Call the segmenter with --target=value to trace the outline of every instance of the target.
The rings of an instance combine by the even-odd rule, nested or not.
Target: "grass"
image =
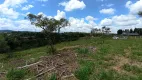
[[[7,80],[20,80],[24,79],[24,78],[26,74],[26,70],[19,70],[14,69],[10,70],[7,74]]]
[[[77,48],[76,51],[77,53],[86,55],[87,53],[88,55],[89,51],[87,48]]]
[[[52,74],[49,80],[57,80],[56,74]]]
[[[127,64],[125,64],[121,67],[123,67],[123,69],[129,72],[131,72],[135,74],[139,74],[142,73],[142,68],[136,67],[138,66]]]
[[[90,73],[91,75],[92,73],[94,63],[93,62],[83,61],[80,63],[82,64],[80,68],[79,69],[75,71],[75,75],[77,79],[78,78],[80,80],[89,80]]]
[[[80,65],[79,70],[78,68],[75,72],[76,77],[81,80],[142,80],[142,73],[141,69],[142,65],[142,49],[141,51],[142,45],[142,39],[136,38],[138,39],[131,38],[127,40],[114,40],[110,38],[102,38],[96,37],[98,38],[82,39],[76,41],[66,42],[65,42],[57,44],[54,46],[58,49],[56,50],[66,47],[79,45],[85,47],[80,47],[75,49],[75,52],[78,53],[78,62]],[[25,60],[29,62],[34,62],[38,60],[41,56],[49,55],[48,53],[47,55],[47,50],[46,46],[44,47],[35,48],[31,49],[17,52],[14,52],[13,58],[7,59],[5,54],[0,54],[0,71],[6,71],[10,69],[11,61],[13,61],[21,59]],[[86,47],[90,47],[88,46],[94,46],[97,48],[96,52],[92,52]],[[4,67],[3,68],[1,67],[2,63]],[[20,65],[25,65],[25,63],[24,63]],[[12,66],[15,67],[16,67],[16,65]]]

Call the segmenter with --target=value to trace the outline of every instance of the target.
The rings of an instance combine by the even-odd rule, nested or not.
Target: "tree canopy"
[[[138,15],[142,17],[142,12],[141,10],[138,14]]]
[[[58,25],[57,20],[56,20],[53,18],[50,19],[46,17],[43,17],[43,15],[39,15],[29,14],[27,15],[28,17],[27,18],[31,21],[31,25],[32,24],[43,29],[44,31],[48,32],[52,32],[56,30],[57,26]]]

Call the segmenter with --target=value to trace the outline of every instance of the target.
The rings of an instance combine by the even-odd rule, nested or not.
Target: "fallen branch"
[[[64,47],[60,49],[58,49],[58,51],[62,51],[63,50],[76,48],[80,47],[80,45],[76,45],[74,46]]]
[[[43,61],[40,61],[29,65],[21,66],[23,67],[18,67],[18,69],[21,69],[33,66],[34,65],[36,65],[42,62]]]
[[[70,75],[64,76],[60,79],[65,79],[70,77],[74,77],[74,74],[72,74]]]
[[[38,74],[38,75],[35,76],[31,78],[27,79],[24,80],[30,80],[34,78],[36,78],[52,70],[56,68],[54,67],[49,69],[48,70]]]

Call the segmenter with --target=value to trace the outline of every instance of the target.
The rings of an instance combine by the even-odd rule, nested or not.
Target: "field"
[[[76,55],[75,63],[76,61],[78,66],[77,66],[76,70],[73,71],[75,78],[71,79],[71,80],[75,79],[74,80],[78,79],[81,80],[142,80],[142,39],[136,38],[138,39],[132,38],[130,38],[126,40],[113,40],[112,38],[102,37],[91,38],[85,37],[87,38],[82,38],[76,41],[69,42],[65,42],[58,44],[55,45],[56,49],[57,47],[57,52],[60,52],[61,54],[68,50],[71,51],[71,54]],[[43,47],[35,48],[27,50],[15,52],[13,52],[12,58],[8,59],[6,54],[0,54],[0,73],[4,72],[8,72],[11,68],[15,68],[30,64],[37,62],[41,59],[41,57],[49,56],[53,56],[55,55],[48,54],[47,51],[47,47],[45,46]],[[1,75],[0,74],[0,79],[5,80],[5,77]],[[27,74],[26,78],[32,77]],[[63,58],[71,57],[73,55],[67,55],[69,56]],[[51,59],[55,59],[54,57]],[[70,52],[67,53],[70,54]],[[34,76],[31,74],[30,74],[30,75]]]

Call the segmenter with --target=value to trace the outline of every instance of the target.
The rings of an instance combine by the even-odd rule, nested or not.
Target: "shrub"
[[[47,53],[52,55],[53,54],[57,53],[56,52],[56,48],[54,46],[52,50],[51,47],[47,46]]]
[[[26,71],[25,70],[21,70],[11,69],[7,74],[7,80],[21,80],[25,77],[26,73]]]
[[[5,39],[1,34],[0,37],[0,53],[4,53],[8,52],[10,48],[9,47],[7,44],[7,40],[6,42]]]

